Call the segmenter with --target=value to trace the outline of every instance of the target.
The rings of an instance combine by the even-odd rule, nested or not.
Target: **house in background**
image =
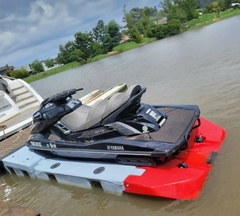
[[[45,61],[44,59],[42,62],[41,60],[41,63],[44,69],[44,71],[47,71],[51,69],[56,68],[64,64],[54,64],[54,66],[49,68],[46,66]]]
[[[9,70],[14,70],[14,66],[8,66],[6,63],[6,66],[0,67],[0,75],[6,75],[6,71]]]
[[[121,35],[121,39],[119,43],[120,44],[124,43],[124,42],[129,40],[131,38],[129,36],[122,32]]]
[[[156,24],[167,24],[167,17],[164,17],[161,19],[153,22]]]
[[[30,64],[27,64],[29,65],[18,67],[20,68],[16,68],[13,70],[23,69],[27,70],[30,74],[34,71],[33,70]]]

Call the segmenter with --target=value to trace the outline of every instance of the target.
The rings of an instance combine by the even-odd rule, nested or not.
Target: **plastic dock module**
[[[37,177],[41,178],[48,179],[48,175],[50,174],[54,176],[58,182],[67,183],[91,188],[91,182],[99,182],[101,185],[104,191],[109,192],[121,194],[124,190],[123,181],[130,175],[141,175],[146,170],[139,168],[134,167],[136,166],[126,166],[115,164],[83,162],[77,162],[62,160],[58,160],[46,159],[48,160],[43,160],[39,162],[39,163],[35,168],[35,172]]]
[[[53,176],[60,183],[72,184],[77,186],[91,188],[93,182],[99,182],[104,191],[113,193],[122,194],[124,191],[130,193],[164,197],[168,198],[185,200],[192,199],[197,197],[212,166],[216,154],[219,150],[225,136],[225,130],[201,117],[201,126],[192,131],[188,143],[188,148],[172,159],[156,167],[140,167],[117,164],[100,162],[95,162],[77,161],[55,158],[47,158],[39,155],[25,147],[24,147],[12,154],[2,160],[7,171],[14,172],[18,175],[22,175],[25,173],[34,178],[49,179]]]
[[[124,180],[130,175],[142,175],[145,170],[141,168],[137,168],[136,166],[127,166],[115,164],[103,163],[84,162],[74,161],[69,161],[62,159],[48,159],[35,153],[35,152],[29,150],[29,148],[25,146],[19,150],[14,153],[3,159],[3,163],[7,171],[22,176],[26,173],[33,178],[48,179],[53,176],[58,182],[63,183],[71,184],[82,187],[86,187],[91,188],[92,182],[99,182],[101,185],[104,191],[113,193],[122,194],[124,190]]]
[[[17,151],[3,159],[2,161],[6,170],[10,173],[14,172],[15,173],[20,176],[24,176],[24,172],[29,173],[27,174],[31,177],[35,177],[35,172],[34,168],[38,163],[40,161],[46,158],[44,158],[44,157],[34,153],[27,148],[29,147],[24,146]]]

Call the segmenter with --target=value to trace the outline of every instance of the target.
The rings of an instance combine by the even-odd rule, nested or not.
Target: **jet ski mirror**
[[[42,116],[40,112],[39,111],[35,113],[34,112],[33,118],[33,122],[38,121],[42,119]]]

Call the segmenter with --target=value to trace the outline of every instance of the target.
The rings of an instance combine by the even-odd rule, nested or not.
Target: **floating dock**
[[[196,198],[198,195],[212,166],[215,157],[220,148],[225,136],[225,130],[203,118],[201,118],[201,126],[191,132],[189,143],[193,144],[172,159],[156,167],[141,167],[117,164],[115,163],[78,161],[68,160],[56,157],[37,154],[36,152],[32,151],[26,146],[22,147],[15,152],[3,158],[2,161],[3,165],[8,172],[19,175],[28,175],[32,178],[37,178],[47,180],[54,178],[60,183],[71,184],[81,187],[90,188],[97,182],[100,184],[104,191],[117,194],[128,193],[141,194],[146,195],[163,197],[175,199],[188,200]]]

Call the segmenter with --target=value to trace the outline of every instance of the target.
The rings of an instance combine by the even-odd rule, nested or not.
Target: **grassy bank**
[[[188,22],[188,26],[187,30],[188,30],[192,29],[197,28],[211,24],[225,19],[230,18],[234,16],[240,15],[240,9],[236,9],[232,10],[229,9],[229,10],[224,11],[220,13],[220,17],[219,15],[218,17],[216,13],[209,13],[203,14],[197,19],[192,20]]]
[[[192,20],[188,22],[188,27],[183,29],[182,28],[182,32],[208,25],[224,19],[225,19],[238,15],[240,15],[240,9],[236,9],[232,10],[229,9],[220,13],[220,17],[219,15],[218,17],[216,13],[209,13],[203,14],[197,19]],[[108,53],[109,54],[102,54],[94,57],[88,60],[86,63],[88,63],[100,60],[109,56],[121,53],[139,47],[157,40],[156,38],[143,38],[143,42],[144,43],[138,44],[132,41],[121,44],[113,48],[113,51]],[[76,67],[80,66],[81,64],[77,62],[73,62],[68,64],[60,66],[60,67],[52,69],[48,71],[33,75],[24,79],[28,83],[36,81],[47,77]]]
[[[109,54],[104,54],[98,55],[93,58],[89,59],[88,62],[93,62],[107,57],[113,55],[133,49],[144,45],[152,42],[158,40],[155,38],[143,38],[143,43],[139,44],[136,43],[132,41],[128,42],[126,42],[117,46],[113,48],[113,51],[108,53]]]
[[[143,42],[142,44],[138,44],[134,42],[127,42],[118,46],[113,48],[113,52],[107,53],[109,54],[104,54],[98,55],[94,57],[89,59],[86,63],[88,63],[100,60],[109,56],[130,50],[144,45],[151,42],[156,41],[156,39],[154,38],[144,38]],[[45,72],[44,72],[29,76],[29,77],[23,79],[28,83],[29,83],[45,78],[56,74],[67,70],[81,66],[81,64],[77,62],[73,62],[65,65],[60,66],[56,68],[51,69]]]
[[[124,43],[117,46],[113,48],[113,52],[114,51],[118,53],[124,52],[132,49],[137,48],[144,45],[152,42],[158,40],[155,38],[143,38],[143,42],[144,43],[138,44],[134,42],[133,41]]]
[[[51,69],[47,71],[33,75],[32,75],[28,77],[23,79],[28,83],[32,82],[48,77],[64,71],[75,68],[81,65],[79,64],[81,63],[76,62],[72,62],[70,63],[69,63],[65,65],[60,66],[56,68]]]

